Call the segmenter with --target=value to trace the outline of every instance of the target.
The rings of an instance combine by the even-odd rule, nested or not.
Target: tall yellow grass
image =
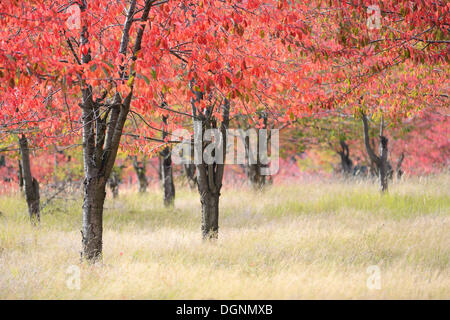
[[[219,241],[212,243],[203,243],[200,238],[200,205],[197,192],[184,189],[177,190],[175,209],[164,209],[161,191],[154,189],[141,196],[133,190],[122,190],[118,200],[108,199],[105,207],[103,264],[90,265],[80,261],[81,199],[57,200],[43,211],[41,227],[32,227],[27,219],[25,202],[20,195],[0,196],[0,299],[7,299],[219,299],[411,299],[450,299],[450,201],[449,174],[434,177],[409,179],[392,185],[389,195],[382,196],[371,182],[304,181],[271,187],[261,193],[229,188],[222,191]],[[367,268],[374,265],[380,269],[380,290],[367,287]],[[80,270],[80,290],[73,286],[76,269]]]

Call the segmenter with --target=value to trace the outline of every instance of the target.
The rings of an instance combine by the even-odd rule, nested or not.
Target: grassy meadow
[[[26,203],[20,194],[0,195],[0,299],[342,299],[450,299],[450,174],[423,178],[410,178],[392,184],[388,195],[379,195],[377,184],[365,181],[344,182],[339,180],[299,181],[268,187],[264,192],[253,192],[249,189],[225,188],[221,196],[219,241],[210,243],[201,241],[200,228],[200,204],[198,192],[178,187],[174,209],[164,209],[161,191],[155,187],[142,195],[133,190],[121,189],[119,198],[113,201],[109,196],[105,205],[103,262],[93,265],[80,262],[81,238],[81,198],[57,199],[43,210],[40,227],[32,227],[28,221]],[[380,272],[380,290],[367,287],[368,267],[378,265]],[[80,268],[80,289],[69,286],[74,266]]]

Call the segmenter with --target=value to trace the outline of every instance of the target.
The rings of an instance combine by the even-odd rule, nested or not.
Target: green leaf
[[[156,80],[157,76],[156,71],[155,69],[151,69],[151,71],[150,72],[153,79]]]
[[[295,119],[295,117],[293,113],[291,111],[290,115],[290,119],[293,120]]]
[[[134,80],[134,76],[133,76],[129,78],[127,82],[127,84],[130,88],[133,84]]]
[[[108,65],[111,69],[114,69],[114,65],[111,63],[107,61],[103,60],[104,63]]]
[[[106,76],[109,77],[110,75],[108,70],[103,66],[102,65],[102,69]]]

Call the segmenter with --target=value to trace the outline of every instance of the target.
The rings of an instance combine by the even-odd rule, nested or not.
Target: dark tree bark
[[[23,172],[21,160],[19,158],[18,163],[18,179],[19,189],[22,193],[24,191],[24,187]]]
[[[158,181],[161,188],[163,188],[163,161],[162,157],[159,156],[158,159]]]
[[[188,185],[190,189],[194,189],[195,188],[197,184],[197,180],[196,173],[195,165],[190,163],[191,164],[183,164],[183,167],[184,173],[188,182]]]
[[[260,160],[258,155],[256,155],[257,160],[256,158],[257,163],[253,164],[246,163],[245,168],[245,172],[249,183],[251,187],[255,190],[262,190],[266,184],[270,183],[270,181],[266,175],[261,175],[263,168],[267,167],[267,165],[262,164]],[[259,136],[258,138],[258,145],[259,143]],[[247,147],[248,146],[248,142],[246,142]],[[248,160],[249,159],[247,155],[247,162]],[[250,150],[249,153],[251,152]]]
[[[379,176],[379,172],[377,164],[375,163],[371,160],[370,159],[369,172],[371,178],[375,178]]]
[[[0,168],[2,167],[6,167],[6,160],[4,155],[1,155],[0,158]],[[8,175],[5,177],[3,177],[3,181],[8,182],[6,181],[10,181],[10,177],[8,172]]]
[[[226,130],[229,124],[230,103],[226,98],[221,106],[222,112],[222,121],[220,127],[220,138],[218,142],[217,149],[222,151],[223,157],[222,161],[207,164],[203,156],[207,143],[205,143],[200,135],[208,129],[213,129],[217,128],[217,120],[213,117],[212,112],[213,107],[207,107],[204,112],[197,110],[195,104],[203,98],[203,93],[193,90],[196,98],[191,98],[191,102],[193,119],[200,120],[201,128],[194,122],[194,141],[203,141],[202,145],[194,144],[194,152],[201,161],[196,162],[197,180],[197,184],[201,202],[202,212],[202,236],[204,240],[217,239],[219,227],[219,202],[224,170],[226,151]]]
[[[113,170],[110,177],[108,181],[108,184],[110,188],[114,199],[118,197],[119,193],[119,187],[121,180],[120,174],[114,170]]]
[[[402,165],[404,158],[404,153],[402,152],[398,160],[396,170],[396,174],[398,181],[403,175]]]
[[[369,171],[368,167],[365,165],[359,165],[357,164],[353,169],[353,176],[359,177],[366,178],[368,177]]]
[[[189,188],[192,189],[196,188],[197,184],[197,179],[195,163],[194,165],[192,156],[189,163],[186,163],[182,165],[183,171],[188,183]],[[191,145],[191,157],[192,155],[194,151],[194,147],[192,143]]]
[[[349,153],[349,147],[347,143],[343,140],[340,140],[341,151],[337,151],[341,159],[342,173],[343,171],[344,176],[349,176],[352,174],[353,170],[353,162],[350,158]]]
[[[139,192],[141,193],[145,193],[147,189],[148,183],[146,176],[146,158],[144,157],[142,162],[138,162],[136,155],[133,159],[133,167],[137,175],[139,188]]]
[[[261,165],[262,164],[259,163],[255,164],[249,164],[246,168],[246,174],[250,185],[256,190],[261,190],[264,186],[266,182],[265,180],[265,176],[261,174]]]
[[[82,111],[84,168],[85,173],[84,188],[82,243],[82,257],[93,262],[101,259],[102,251],[102,229],[103,209],[106,192],[106,185],[115,162],[123,130],[130,108],[134,86],[133,81],[130,86],[130,90],[124,99],[117,92],[112,100],[105,100],[107,92],[103,92],[101,96],[94,100],[93,96],[94,90],[90,85],[82,83],[82,103],[80,104]],[[136,0],[132,0],[128,9],[125,23],[122,32],[119,54],[127,55],[130,38],[130,31],[137,8]],[[140,18],[141,23],[138,27],[132,54],[132,61],[137,60],[137,53],[141,48],[141,42],[149,13],[154,1],[146,0],[144,4]],[[134,62],[129,67],[129,77],[125,69],[125,65],[119,65],[119,76],[123,84],[128,78],[135,77]],[[81,45],[89,46],[89,37],[87,25],[83,25],[81,35]],[[91,59],[90,50],[81,56],[81,63],[88,63]],[[80,6],[81,11],[85,11],[87,7],[87,0],[82,0]]]
[[[39,224],[40,220],[40,205],[39,184],[37,180],[32,176],[31,169],[29,151],[28,142],[26,137],[23,134],[19,139],[19,143],[21,156],[22,160],[22,172],[25,190],[25,194],[28,207],[29,216],[31,222],[35,225]]]
[[[370,143],[369,132],[369,127],[367,118],[365,114],[366,113],[362,113],[362,118],[364,130],[364,139],[367,152],[371,161],[371,162],[375,164],[377,169],[380,183],[381,192],[387,192],[388,188],[388,160],[387,162],[388,154],[388,140],[383,134],[384,124],[382,119],[380,126],[380,133],[379,137],[380,141],[380,147],[379,156],[376,155]]]
[[[82,232],[83,238],[83,250],[82,255],[89,260],[96,260],[101,257],[102,249],[102,227],[103,207],[106,194],[106,184],[111,174],[116,157],[123,129],[129,110],[131,99],[131,92],[126,98],[123,103],[118,93],[110,106],[111,113],[107,124],[109,112],[108,111],[102,119],[100,116],[100,110],[99,101],[95,102],[91,99],[92,93],[91,87],[83,90],[82,120],[83,126],[83,146],[85,177],[84,184],[83,219],[83,228]]]
[[[243,139],[245,148],[246,156],[245,171],[249,184],[256,190],[262,190],[266,184],[270,182],[267,176],[262,174],[262,169],[267,167],[268,165],[262,163],[261,158],[259,147],[260,143],[260,137],[257,133],[256,144],[256,154],[253,154],[253,151],[250,145],[250,138],[251,137],[247,136]],[[258,117],[263,120],[264,128],[267,128],[268,122],[267,112],[262,112]]]
[[[389,175],[388,177],[389,168],[387,159],[388,153],[388,139],[382,135],[380,135],[380,152],[379,150],[380,155],[379,160],[380,158],[379,169],[379,174],[381,187],[381,191],[383,192],[387,192],[388,188],[388,181]]]
[[[161,174],[162,174],[161,178],[163,187],[164,195],[164,204],[166,207],[174,205],[175,193],[175,188],[173,178],[171,151],[169,147],[166,147],[161,151],[160,156],[162,167]],[[168,135],[168,132],[164,129],[162,134],[163,142]],[[167,123],[167,117],[163,116],[164,127],[166,127]]]

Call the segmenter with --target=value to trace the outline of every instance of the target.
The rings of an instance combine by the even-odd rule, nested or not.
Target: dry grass
[[[107,200],[105,214],[104,251],[103,264],[91,265],[80,263],[80,248],[81,200],[55,202],[45,210],[40,228],[31,227],[26,218],[25,201],[19,196],[0,196],[0,299],[92,299],[96,298],[117,299],[318,299],[322,298],[401,299],[450,299],[449,257],[450,253],[450,212],[449,175],[436,177],[411,179],[392,186],[390,194],[383,197],[378,194],[377,187],[367,182],[344,183],[339,181],[305,182],[272,187],[262,193],[230,189],[224,190],[221,202],[220,239],[215,243],[203,243],[200,239],[199,195],[188,190],[177,190],[176,208],[171,210],[163,208],[160,191],[154,190],[143,196],[123,189],[119,200]],[[381,290],[370,290],[367,286],[367,266],[378,265],[381,271]],[[81,290],[67,288],[67,268],[72,265],[81,267]]]

